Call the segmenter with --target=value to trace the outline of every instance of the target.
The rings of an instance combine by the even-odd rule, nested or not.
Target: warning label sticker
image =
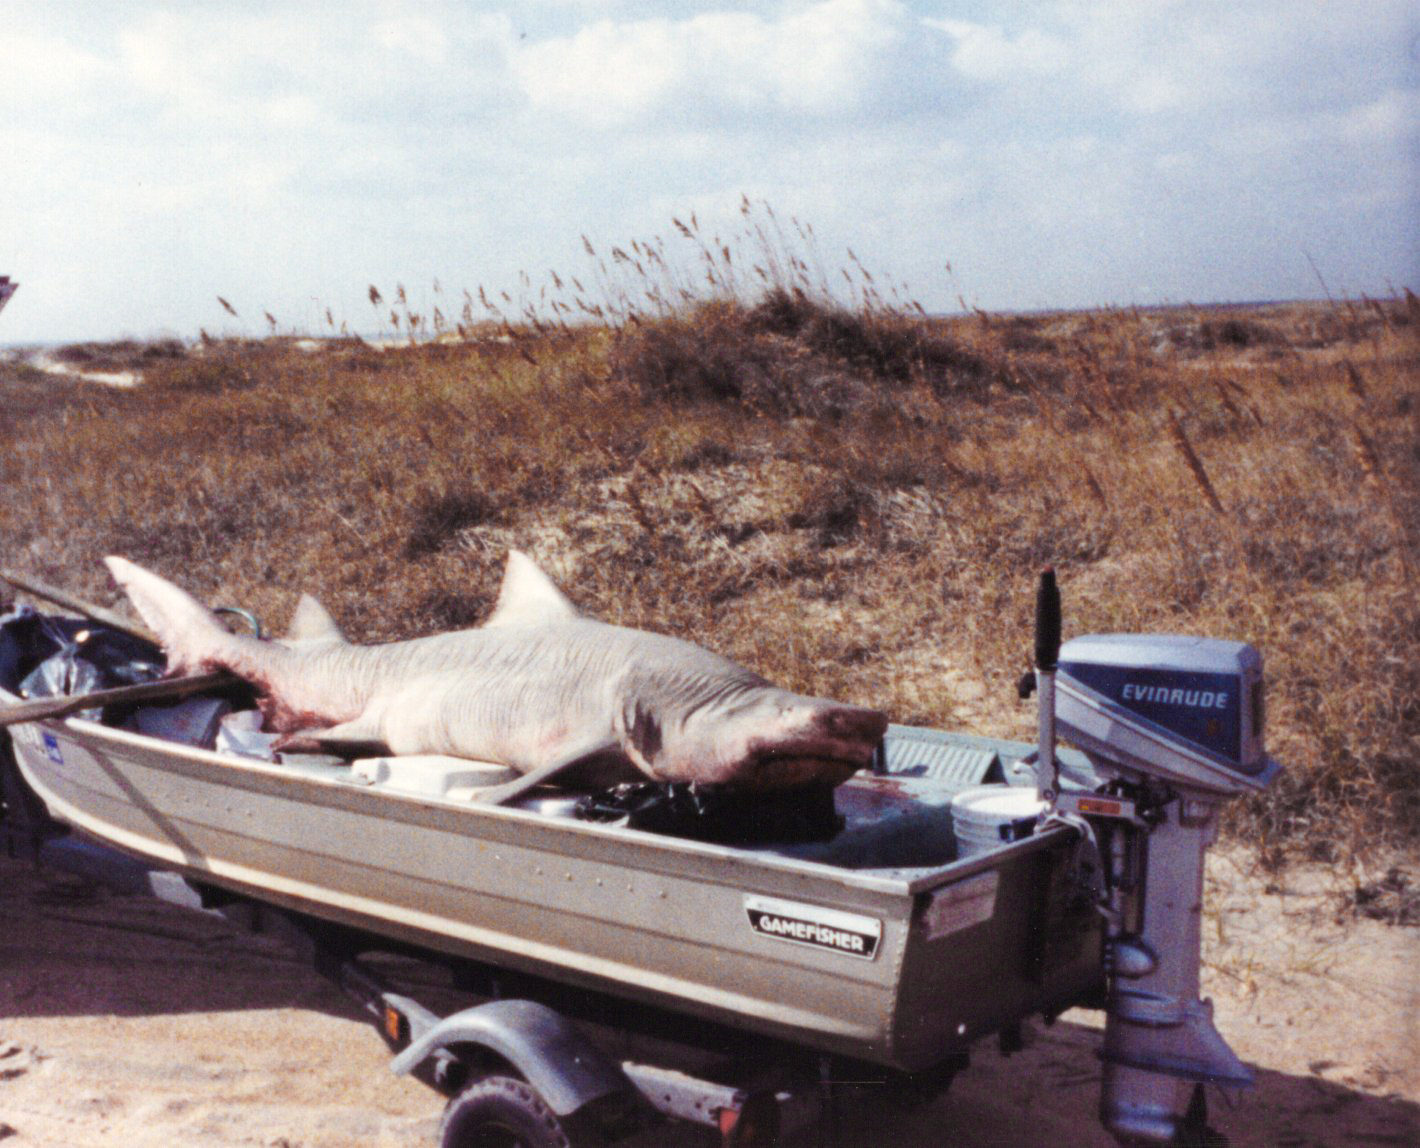
[[[751,928],[761,935],[832,951],[861,959],[871,960],[875,957],[882,935],[882,922],[878,919],[824,907],[746,894],[744,905]]]
[[[995,911],[999,872],[991,870],[933,891],[927,898],[920,915],[928,940],[934,941],[991,919]]]

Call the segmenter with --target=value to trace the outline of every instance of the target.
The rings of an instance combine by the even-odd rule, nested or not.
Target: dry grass
[[[1268,659],[1270,750],[1291,767],[1271,793],[1238,805],[1231,825],[1277,859],[1290,849],[1351,851],[1420,837],[1420,611],[1413,588],[1420,509],[1420,317],[1411,301],[931,320],[890,296],[853,262],[846,303],[836,302],[815,260],[747,210],[748,241],[775,257],[743,260],[687,222],[676,225],[700,253],[698,271],[676,271],[660,240],[619,248],[588,279],[485,304],[489,315],[460,324],[466,339],[384,351],[347,339],[310,354],[288,340],[207,341],[187,354],[146,357],[144,385],[127,392],[35,380],[1,365],[0,531],[5,563],[109,601],[99,557],[114,551],[156,568],[211,599],[251,605],[279,627],[302,589],[324,598],[352,635],[372,641],[473,623],[489,608],[506,546],[530,549],[586,609],[610,620],[674,632],[727,652],[788,686],[886,707],[897,720],[1030,737],[1034,714],[1011,691],[1030,654],[1034,571],[1048,561],[1061,569],[1068,631],[1191,631],[1254,641]],[[404,306],[402,330],[434,327]]]

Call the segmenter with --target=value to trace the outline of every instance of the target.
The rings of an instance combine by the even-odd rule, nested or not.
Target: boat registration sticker
[[[874,959],[882,937],[882,923],[879,919],[820,906],[745,894],[744,905],[750,927],[760,935],[867,960]]]
[[[934,941],[990,919],[994,915],[999,877],[999,872],[992,870],[935,890],[928,897],[920,917],[929,941]]]
[[[9,731],[14,744],[18,746],[26,746],[37,750],[42,747],[41,732],[38,727],[30,723],[20,723],[10,727]]]

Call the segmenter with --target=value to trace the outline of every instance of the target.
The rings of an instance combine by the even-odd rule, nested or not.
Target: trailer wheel
[[[503,1076],[489,1076],[474,1083],[449,1102],[440,1127],[440,1148],[575,1148],[563,1122],[550,1110],[537,1091],[522,1081]],[[587,1142],[579,1139],[576,1148]]]

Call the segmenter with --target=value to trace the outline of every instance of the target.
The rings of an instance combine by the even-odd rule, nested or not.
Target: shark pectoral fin
[[[313,728],[296,731],[282,738],[277,744],[278,749],[309,747],[326,750],[382,754],[390,751],[384,732],[379,723],[362,714],[354,720],[325,728]]]
[[[287,642],[335,641],[346,643],[348,640],[328,610],[312,596],[303,593],[294,612],[286,637]]]
[[[520,551],[510,549],[498,599],[493,611],[483,626],[488,627],[569,620],[579,616],[579,612],[573,604],[531,558]]]
[[[614,737],[581,742],[551,761],[510,782],[484,789],[476,795],[475,800],[481,803],[500,805],[507,804],[535,788],[564,778],[580,768],[622,752],[619,743]]]

